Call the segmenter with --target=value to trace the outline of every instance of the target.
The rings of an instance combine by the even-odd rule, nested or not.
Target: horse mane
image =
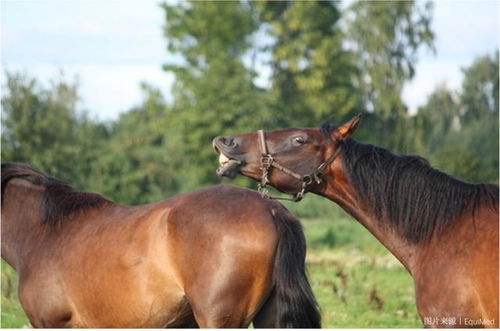
[[[70,185],[66,183],[50,177],[26,165],[17,163],[1,163],[1,203],[3,207],[4,193],[8,184],[12,179],[19,178],[44,188],[40,206],[42,216],[42,220],[45,224],[54,225],[60,224],[75,214],[93,208],[100,207],[111,202],[98,194],[79,191]]]
[[[361,199],[375,215],[378,221],[393,228],[409,242],[416,243],[427,241],[435,230],[438,233],[457,220],[466,210],[471,210],[473,217],[480,206],[485,205],[497,211],[499,202],[499,189],[498,185],[467,183],[431,167],[426,159],[418,156],[396,155],[383,148],[357,142],[351,139],[347,139],[341,143],[344,170],[353,186],[355,191]],[[331,132],[335,127],[327,123],[322,125],[320,130],[324,134]]]

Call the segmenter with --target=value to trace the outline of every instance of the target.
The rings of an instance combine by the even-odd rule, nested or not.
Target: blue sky
[[[68,78],[78,77],[82,101],[80,106],[101,119],[114,119],[122,112],[139,103],[142,98],[139,86],[140,81],[146,81],[160,88],[168,98],[174,77],[163,71],[160,66],[176,58],[166,52],[166,41],[162,34],[164,15],[157,0],[128,1],[124,0],[65,0],[14,1],[1,0],[1,48],[2,84],[4,80],[3,70],[24,71],[46,82],[58,76],[61,69]],[[499,0],[437,0],[434,9],[433,28],[436,34],[436,55],[425,49],[420,52],[415,78],[405,87],[403,95],[405,102],[413,109],[424,103],[428,94],[439,84],[445,84],[451,88],[459,88],[462,80],[461,68],[470,65],[475,57],[495,51],[499,43]],[[262,70],[260,81],[265,82],[266,70]]]

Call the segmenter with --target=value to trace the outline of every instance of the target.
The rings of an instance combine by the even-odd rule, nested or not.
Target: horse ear
[[[347,122],[340,126],[335,129],[333,133],[333,138],[337,141],[341,141],[347,139],[348,139],[353,135],[357,128],[361,120],[361,114],[359,114]]]

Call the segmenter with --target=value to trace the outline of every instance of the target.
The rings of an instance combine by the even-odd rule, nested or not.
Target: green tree
[[[464,121],[470,121],[482,118],[491,118],[491,116],[498,116],[499,102],[499,66],[498,62],[499,54],[497,50],[492,56],[487,55],[477,58],[471,66],[462,70],[464,74],[464,78],[462,86],[461,101]]]
[[[85,112],[77,109],[78,101],[78,92],[76,84],[65,82],[63,78],[53,82],[49,88],[43,87],[34,79],[22,74],[14,74],[6,73],[6,80],[5,93],[2,99],[2,149],[1,154],[3,162],[21,162],[29,164],[51,175],[76,184],[80,187],[86,187],[87,178],[91,175],[92,170],[90,165],[95,158],[102,143],[107,136],[107,131],[105,126],[90,119]]]
[[[178,145],[178,140],[175,140],[176,134],[169,122],[170,110],[159,90],[147,84],[142,84],[143,102],[122,115],[111,129],[111,136],[94,167],[96,175],[89,180],[93,189],[121,203],[130,204],[137,204],[157,201],[179,192],[182,178],[178,178],[178,168],[182,155]]]
[[[271,92],[277,114],[274,126],[313,126],[327,118],[336,122],[353,113],[354,109],[360,107],[360,95],[353,83],[353,76],[356,71],[351,52],[345,50],[343,46],[346,37],[340,28],[339,22],[342,14],[336,1],[262,1],[255,4],[260,20],[273,42],[270,47],[272,75],[272,85]]]
[[[461,92],[453,91],[440,87],[429,97],[426,105],[420,108],[417,117],[421,119],[421,129],[425,132],[423,141],[426,146],[426,154],[434,165],[446,172],[450,173],[462,179],[475,182],[498,182],[499,151],[498,104],[498,52],[493,56],[483,56],[478,58],[468,67],[463,69],[464,77]]]
[[[426,147],[422,152],[426,155],[432,154],[436,148],[441,146],[443,138],[451,131],[458,131],[460,128],[460,116],[459,112],[460,106],[459,101],[459,97],[456,92],[450,90],[444,86],[438,86],[436,90],[429,96],[425,105],[418,110],[417,118],[421,119],[422,123],[419,123],[422,127],[424,134],[421,138],[422,142]]]
[[[165,70],[173,72],[176,78],[173,91],[174,100],[171,120],[182,141],[179,147],[183,153],[181,169],[190,169],[183,177],[183,189],[193,189],[202,185],[219,182],[214,171],[216,163],[211,145],[212,140],[216,135],[255,130],[273,116],[266,110],[266,94],[254,85],[255,72],[244,65],[244,58],[248,53],[250,45],[250,37],[256,28],[251,6],[247,3],[235,2],[206,2],[192,1],[173,5],[163,4],[166,15],[165,35],[167,39],[169,51],[180,56],[181,60],[164,66]]]
[[[474,182],[486,182],[498,184],[498,171],[499,165],[498,150],[499,146],[498,133],[498,122],[486,119],[481,119],[470,123],[458,131],[452,131],[442,138],[442,143],[431,156],[431,160],[432,164],[444,171],[464,180]]]
[[[411,149],[412,143],[411,135],[408,131],[407,110],[401,98],[404,84],[414,76],[418,50],[423,46],[432,48],[434,36],[430,26],[432,15],[432,2],[423,4],[412,1],[356,1],[344,13],[346,20],[346,42],[355,54],[359,74],[356,78],[355,84],[361,92],[365,109],[375,113],[379,121],[380,130],[373,133],[375,141],[396,150],[405,152]]]

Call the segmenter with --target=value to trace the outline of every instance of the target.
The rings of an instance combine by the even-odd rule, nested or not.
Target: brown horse
[[[246,327],[253,321],[255,327],[320,327],[320,315],[305,272],[305,241],[301,225],[282,205],[262,198],[253,191],[230,186],[219,186],[203,189],[152,204],[130,207],[114,203],[96,194],[80,192],[29,167],[17,164],[2,164],[1,182],[2,198],[2,257],[19,273],[19,300],[34,327]]]
[[[260,181],[263,187],[268,183],[283,192],[293,194],[296,201],[309,191],[334,201],[361,223],[390,251],[400,260],[414,279],[417,309],[426,327],[469,327],[474,326],[499,327],[499,253],[498,186],[463,182],[430,167],[426,161],[420,157],[395,155],[382,148],[357,142],[350,139],[361,119],[357,117],[338,127],[326,123],[319,129],[287,129],[238,135],[233,137],[217,137],[214,141],[214,146],[219,155],[221,166],[218,170],[219,175],[231,177],[238,173]]]

